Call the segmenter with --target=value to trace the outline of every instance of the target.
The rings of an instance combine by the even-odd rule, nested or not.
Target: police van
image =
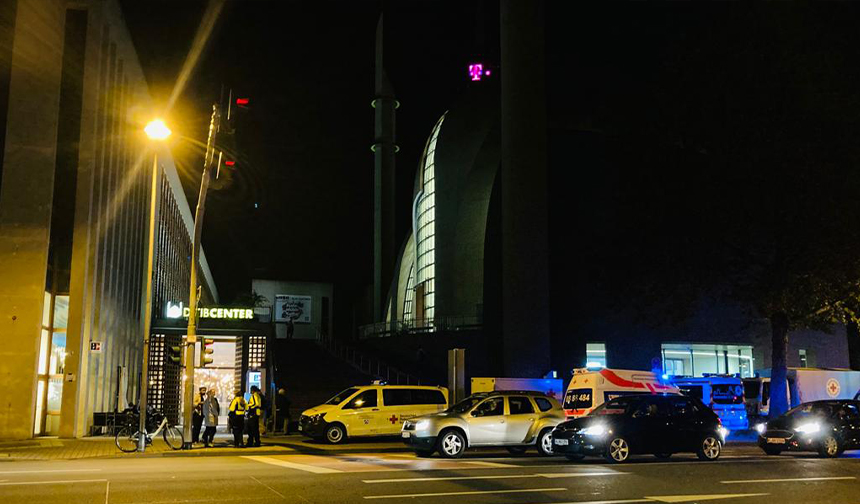
[[[672,381],[684,395],[695,397],[711,408],[719,417],[724,427],[730,430],[744,430],[749,428],[747,413],[744,395],[744,385],[739,376],[725,375],[706,375],[702,377],[675,377]]]
[[[375,382],[371,385],[351,387],[339,393],[323,404],[304,411],[299,420],[299,431],[306,436],[316,439],[323,439],[333,444],[341,443],[349,437],[400,435],[402,425],[405,420],[418,416],[439,412],[448,408],[448,392],[446,388],[435,386],[412,386],[388,385],[383,382]]]
[[[669,383],[664,383],[659,376],[651,372],[633,370],[611,369],[606,368],[598,369],[581,368],[573,370],[573,374],[565,395],[563,406],[567,418],[583,417],[605,402],[620,396],[638,394],[679,394],[679,389]]]

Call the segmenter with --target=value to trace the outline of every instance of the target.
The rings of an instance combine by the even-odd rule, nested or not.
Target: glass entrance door
[[[240,385],[235,381],[236,371],[236,337],[216,338],[212,346],[214,352],[211,356],[213,362],[204,368],[195,367],[195,389],[202,387],[209,389],[215,388],[216,396],[219,403],[220,409],[219,425],[226,425],[227,421],[228,408],[234,396],[234,392]]]

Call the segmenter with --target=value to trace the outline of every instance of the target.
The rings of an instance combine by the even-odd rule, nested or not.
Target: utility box
[[[549,396],[553,397],[561,402],[564,392],[563,379],[523,378],[498,378],[476,377],[471,379],[471,393],[499,391],[507,390],[516,391],[533,391],[542,392]]]

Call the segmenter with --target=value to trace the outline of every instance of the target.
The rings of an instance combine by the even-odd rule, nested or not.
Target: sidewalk
[[[279,453],[295,451],[284,444],[285,438],[264,437],[262,447],[237,449],[232,447],[232,435],[220,434],[215,437],[214,447],[204,448],[202,444],[194,446],[193,450],[173,450],[160,438],[154,440],[146,449],[146,453],[123,453],[116,447],[114,437],[103,436],[75,439],[41,438],[19,441],[0,442],[0,462],[7,460],[64,460],[92,458],[144,457],[167,456],[205,456],[246,454]]]

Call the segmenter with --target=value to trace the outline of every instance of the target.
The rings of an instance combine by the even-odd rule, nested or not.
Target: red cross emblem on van
[[[393,415],[388,419],[392,424],[392,425],[396,423],[398,419],[399,418],[395,415]]]

